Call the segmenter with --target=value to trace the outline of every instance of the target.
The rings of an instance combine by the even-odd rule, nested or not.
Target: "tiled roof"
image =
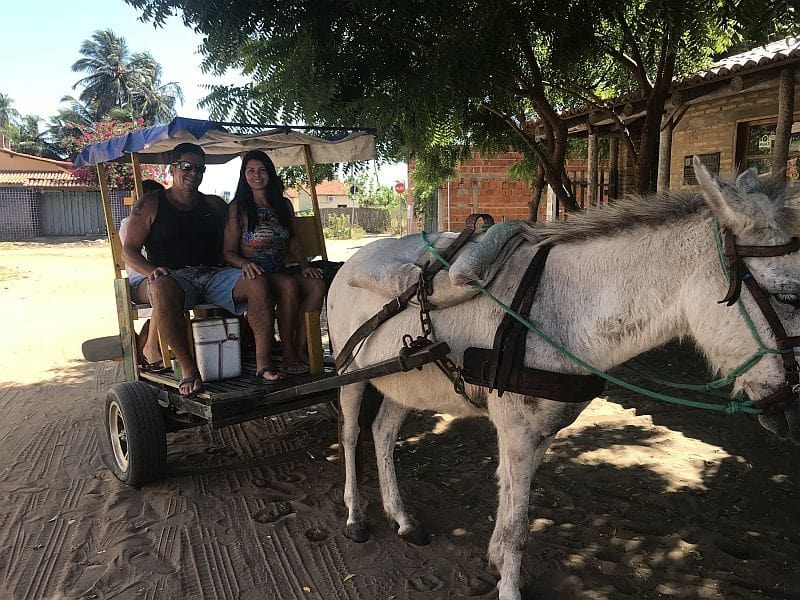
[[[317,196],[347,196],[348,192],[343,183],[339,180],[323,180],[317,184],[316,189]],[[286,188],[284,193],[289,198],[299,198],[299,189],[302,189],[306,194],[310,193],[307,186],[303,185],[296,188]]]
[[[317,196],[326,195],[333,195],[340,196],[349,194],[340,180],[325,180],[318,183],[316,187]]]
[[[800,40],[791,37],[780,41],[774,42],[719,60],[706,69],[699,71],[674,82],[673,89],[689,86],[723,77],[753,70],[757,68],[782,62],[787,60],[800,58]]]
[[[727,76],[731,77],[743,74],[786,61],[796,62],[800,57],[800,39],[791,37],[754,48],[745,52],[724,58],[703,69],[679,79],[672,80],[671,91],[683,89],[709,83]],[[633,90],[617,97],[609,102],[613,105],[619,105],[644,99],[640,90]],[[566,110],[560,113],[563,118],[568,118],[592,112],[594,108],[587,105],[577,107]]]
[[[90,184],[77,178],[70,171],[0,171],[0,186],[7,187],[63,188],[81,188],[94,187]]]

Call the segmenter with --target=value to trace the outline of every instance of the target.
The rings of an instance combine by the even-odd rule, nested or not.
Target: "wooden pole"
[[[658,163],[657,192],[664,192],[670,189],[670,183],[671,150],[673,131],[673,124],[669,116],[665,116],[660,132]]]
[[[322,257],[325,261],[328,259],[322,227],[320,210],[316,190],[315,180],[313,176],[313,161],[309,145],[303,145],[304,152],[305,164],[309,183],[313,209],[317,225],[317,236]]]
[[[96,166],[101,196],[101,200],[104,213],[104,218],[112,253],[113,266],[116,278],[122,277],[122,271],[124,268],[124,262],[122,256],[122,246],[116,226],[114,224],[110,196],[110,192],[106,177],[106,169],[104,164],[100,163]]]
[[[134,182],[134,193],[135,191],[134,203],[143,197],[143,190],[140,159],[138,153],[130,153]]]
[[[588,193],[587,198],[587,206],[593,206],[597,204],[598,193],[598,136],[596,132],[591,131],[588,136],[588,152],[587,161],[588,165],[587,188]]]
[[[618,199],[619,193],[619,138],[615,136],[609,139],[609,200]]]

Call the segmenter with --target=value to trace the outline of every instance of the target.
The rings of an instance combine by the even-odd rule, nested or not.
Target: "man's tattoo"
[[[147,195],[140,197],[132,208],[132,214],[137,216],[141,216],[143,214],[147,199]]]

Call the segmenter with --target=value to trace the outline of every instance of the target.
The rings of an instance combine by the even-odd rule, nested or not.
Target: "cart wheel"
[[[137,486],[158,479],[166,468],[166,437],[163,413],[151,387],[143,382],[125,382],[112,386],[108,393],[105,408],[105,424],[106,436],[110,450],[110,466],[116,477],[128,485]]]

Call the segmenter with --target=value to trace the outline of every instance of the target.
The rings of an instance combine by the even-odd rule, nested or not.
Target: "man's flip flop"
[[[158,360],[152,363],[145,361],[140,365],[141,370],[142,370],[154,373],[162,373],[168,370],[164,365],[162,360]]]
[[[198,392],[202,391],[202,381],[200,375],[193,375],[182,378],[179,383],[179,393],[182,397],[187,398],[191,398],[195,397]],[[186,394],[181,393],[181,387],[191,384],[191,391]],[[199,388],[196,387],[199,382]]]
[[[257,370],[256,373],[256,377],[261,380],[265,383],[273,383],[279,381],[283,379],[283,375],[276,369],[272,366],[268,366]],[[269,377],[264,377],[265,373]]]

